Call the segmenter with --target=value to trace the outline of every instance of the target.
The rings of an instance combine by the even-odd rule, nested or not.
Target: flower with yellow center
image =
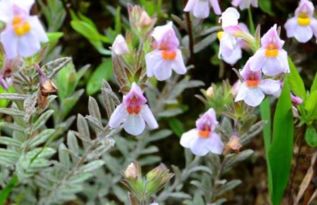
[[[23,36],[30,32],[31,28],[31,25],[21,17],[19,16],[15,16],[12,21],[12,23],[13,29],[16,35],[19,36]]]
[[[306,14],[308,13],[300,13],[297,18],[297,23],[301,26],[309,26],[311,22],[310,17]]]
[[[265,52],[265,56],[269,58],[274,58],[278,56],[279,51],[276,45],[272,43],[271,43],[266,47]]]

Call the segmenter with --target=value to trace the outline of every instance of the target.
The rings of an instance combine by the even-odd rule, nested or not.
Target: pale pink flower
[[[232,0],[232,5],[236,7],[238,7],[242,10],[245,9],[250,8],[251,4],[254,7],[258,7],[258,0]]]
[[[4,22],[6,25],[0,36],[6,55],[7,59],[12,59],[18,56],[25,57],[31,57],[41,49],[41,43],[47,42],[48,39],[43,27],[40,22],[37,16],[30,16],[30,10],[33,4],[34,4],[34,0],[6,0],[4,1],[0,1],[0,20]]]
[[[223,151],[224,145],[222,141],[220,136],[215,132],[215,130],[218,124],[216,117],[215,111],[211,108],[200,117],[196,122],[196,128],[189,131],[183,134],[181,138],[180,143],[183,147],[188,148],[192,151],[192,153],[198,156],[203,156],[210,152],[216,154],[221,154]]]
[[[237,37],[237,33],[241,33],[246,32],[241,24],[238,23],[238,19],[240,18],[240,14],[239,13],[235,8],[231,7],[228,7],[222,14],[221,18],[220,18],[222,25],[222,27],[223,31],[219,32],[218,33],[218,37],[220,45],[219,46],[219,55],[218,53],[219,58],[223,60],[227,63],[232,65],[236,63],[242,56],[242,39],[241,39]]]
[[[243,79],[243,81],[239,88],[235,101],[243,101],[248,105],[254,107],[258,106],[263,100],[265,96],[265,94],[270,95],[277,97],[280,95],[281,89],[281,85],[280,81],[271,79],[262,79],[262,75],[261,70],[253,69],[252,68],[252,61],[255,60],[252,56],[248,61],[245,66],[240,73]]]
[[[268,32],[261,37],[261,47],[254,55],[254,60],[251,61],[252,65],[250,66],[253,71],[257,70],[262,70],[263,73],[268,76],[275,76],[284,73],[288,73],[290,72],[289,68],[287,52],[283,49],[284,41],[280,39],[279,35],[277,31],[277,26],[275,25],[270,28]]]
[[[240,80],[237,80],[233,85],[231,88],[231,94],[235,97],[237,95],[241,85],[242,84]]]
[[[114,54],[117,55],[123,55],[129,52],[128,46],[124,37],[120,34],[119,36],[118,34],[114,41],[111,48]]]
[[[295,37],[296,40],[302,43],[305,43],[309,41],[313,36],[317,37],[317,20],[313,17],[314,11],[314,7],[313,3],[308,0],[301,0],[295,12],[295,17],[291,18],[286,22],[285,27],[287,33],[287,37]]]
[[[179,74],[186,74],[186,68],[183,59],[182,54],[179,48],[179,41],[173,28],[172,21],[163,26],[159,26],[155,28],[152,34],[154,41],[153,45],[154,49],[153,51],[147,54],[145,58],[146,62],[147,72],[147,76],[150,77],[154,76],[161,81],[166,80],[170,78],[172,74],[172,70]]]
[[[130,134],[136,136],[141,134],[144,131],[146,123],[150,129],[154,129],[158,128],[158,124],[152,112],[149,107],[146,103],[147,101],[143,94],[143,92],[137,84],[133,83],[129,93],[123,96],[123,102],[119,105],[116,108],[112,114],[109,120],[109,126],[112,128],[119,128],[122,124],[125,131]]]
[[[185,12],[191,12],[193,16],[194,16],[197,18],[202,18],[200,19],[206,18],[209,16],[210,12],[210,7],[212,7],[216,15],[220,15],[221,13],[221,11],[218,0],[188,0],[188,1],[184,9]]]

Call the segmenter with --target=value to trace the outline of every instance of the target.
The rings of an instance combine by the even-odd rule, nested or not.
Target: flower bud
[[[148,182],[147,185],[147,192],[153,194],[157,192],[165,186],[170,180],[174,175],[175,174],[170,173],[169,169],[163,164],[161,164],[149,172],[147,173],[146,178]]]
[[[132,29],[133,30],[142,35],[143,35],[147,33],[152,29],[155,24],[156,20],[155,18],[151,18],[148,14],[142,7],[135,5],[136,6],[129,5],[128,7],[129,19]]]
[[[124,172],[124,177],[128,179],[137,179],[140,174],[139,173],[140,169],[139,171],[139,165],[137,163],[133,162],[126,168],[126,170]]]
[[[291,95],[291,100],[293,105],[296,106],[297,106],[303,103],[302,97],[301,99],[299,96],[296,96],[292,94]]]
[[[206,96],[208,97],[212,97],[214,95],[214,91],[213,86],[210,86],[206,91]]]
[[[229,142],[227,143],[227,147],[232,150],[237,151],[239,151],[242,146],[240,142],[240,138],[238,136],[234,135],[229,139]]]
[[[119,35],[115,38],[115,40],[112,45],[112,50],[115,55],[123,55],[129,52],[129,49],[125,39],[124,38],[121,34]]]

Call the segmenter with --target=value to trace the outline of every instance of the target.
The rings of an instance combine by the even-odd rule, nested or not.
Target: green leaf
[[[307,111],[307,115],[306,119],[308,122],[309,123],[313,120],[317,118],[317,90],[315,91],[313,91],[307,98],[304,103],[305,109]]]
[[[271,201],[273,205],[280,205],[282,200],[285,189],[287,186],[290,173],[291,169],[291,164],[293,152],[293,142],[294,132],[292,110],[292,105],[290,95],[290,91],[289,86],[286,78],[285,80],[284,87],[281,95],[278,101],[274,117],[273,128],[273,136],[269,151],[269,161],[271,172],[270,178],[272,182]]]
[[[76,76],[76,71],[73,64],[71,63],[69,64],[60,70],[56,76],[56,86],[57,84],[59,98],[63,99],[71,95],[74,91],[77,85],[78,81],[78,80]]]
[[[0,192],[0,204],[6,204],[7,199],[9,195],[12,191],[14,187],[18,184],[18,178],[15,174],[10,180],[6,187],[3,188]]]
[[[308,145],[312,147],[317,147],[317,132],[315,128],[311,126],[307,128],[305,134],[305,139]]]
[[[268,14],[272,16],[274,16],[274,14],[271,7],[272,7],[271,2],[271,0],[259,0],[259,6],[261,10]]]
[[[290,69],[290,75],[288,76],[288,80],[290,87],[291,91],[296,95],[300,97],[304,100],[305,100],[306,95],[306,91],[303,80],[302,79],[296,67],[291,59],[292,58],[288,58],[288,61]]]
[[[103,61],[94,72],[91,76],[87,84],[87,93],[88,95],[92,95],[99,91],[101,89],[103,80],[107,80],[111,79],[113,74],[112,67],[112,63],[111,59],[104,59]]]
[[[313,81],[311,88],[310,92],[311,90],[311,92],[316,91],[317,91],[317,74],[316,74]]]
[[[183,132],[184,134],[184,127],[182,123],[179,119],[175,118],[172,118],[168,120],[168,123],[171,129],[177,136],[181,136],[182,134]]]
[[[62,36],[63,38],[64,33],[63,35],[63,32],[48,32],[47,35],[50,43],[51,41],[52,43],[57,42]]]

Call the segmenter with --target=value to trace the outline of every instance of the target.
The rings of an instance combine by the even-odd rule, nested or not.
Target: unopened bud
[[[206,96],[208,97],[212,97],[214,95],[214,91],[213,86],[210,86],[206,91]]]
[[[234,135],[229,139],[229,142],[227,144],[228,148],[230,148],[230,149],[235,151],[239,151],[242,146],[240,142],[240,138],[238,136]]]
[[[296,96],[292,94],[291,95],[291,100],[294,106],[297,106],[303,103],[302,97],[301,99],[299,96]]]
[[[119,35],[115,38],[115,40],[112,45],[112,50],[115,55],[123,55],[129,52],[128,46],[125,39],[124,38],[121,34]]]
[[[128,166],[124,172],[124,177],[128,179],[137,179],[139,175],[139,166],[134,162],[132,163]]]

